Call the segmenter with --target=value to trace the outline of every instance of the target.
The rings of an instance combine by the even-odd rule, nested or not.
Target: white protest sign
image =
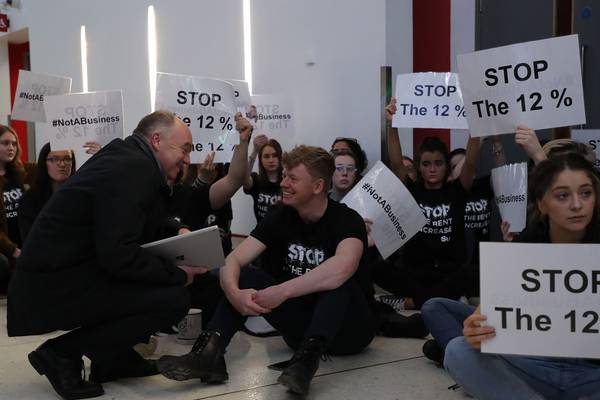
[[[24,70],[20,70],[12,112],[11,119],[35,122],[46,122],[46,116],[43,104],[45,96],[58,95],[62,95],[70,93],[71,87],[71,78],[42,74]]]
[[[596,156],[596,160],[594,165],[596,168],[600,168],[600,129],[571,129],[571,138],[576,141],[583,143],[589,146],[594,151]]]
[[[511,164],[495,168],[491,172],[492,184],[496,201],[503,221],[507,221],[510,225],[509,232],[520,232],[524,229],[526,224],[527,204],[527,195],[528,173],[527,163],[523,163]]]
[[[234,91],[234,100],[238,111],[245,115],[248,109],[251,104],[251,98],[248,83],[245,81],[230,79],[224,79],[228,82],[233,85]]]
[[[48,134],[52,150],[67,150],[72,149],[76,150],[82,148],[83,144],[90,141],[94,141],[103,146],[116,138],[123,138],[123,104],[121,91],[100,91],[54,96],[46,96],[44,101],[45,111],[48,122]]]
[[[397,111],[392,120],[392,126],[400,128],[433,128],[468,129],[457,73],[444,73],[426,72],[422,73],[401,74],[397,76],[395,96],[397,100]]]
[[[230,162],[235,145],[239,143],[239,134],[235,129],[234,117],[236,110],[233,85],[222,80],[192,76],[162,73],[157,73],[157,83],[155,105],[155,110],[167,110],[176,114],[191,130],[193,137],[192,151],[190,155],[191,163],[202,163],[209,152],[215,152],[215,162]]]
[[[379,160],[371,169],[341,201],[358,212],[363,218],[367,218],[373,221],[370,234],[383,258],[387,258],[418,232],[426,223],[426,219],[421,209],[403,183]]]
[[[585,123],[585,114],[579,51],[580,49],[577,35],[570,35],[474,52],[457,56],[457,60],[460,73],[460,83],[471,136],[483,136],[513,132],[520,123],[534,129],[551,128]]]
[[[487,324],[496,328],[496,337],[482,343],[482,351],[488,353],[517,354],[545,356],[600,358],[600,348],[597,343],[600,336],[600,267],[598,263],[599,244],[544,244],[488,243],[481,242],[480,246],[481,272],[481,313],[487,316]]]
[[[252,104],[256,106],[257,112],[257,117],[255,122],[255,133],[264,134],[271,138],[275,139],[281,144],[282,148],[290,148],[295,144],[294,135],[294,120],[295,120],[291,96],[283,95],[265,94],[267,95],[252,95]]]

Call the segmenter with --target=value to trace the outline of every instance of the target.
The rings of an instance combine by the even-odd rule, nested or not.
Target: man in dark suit
[[[182,225],[167,217],[167,203],[171,192],[168,182],[174,181],[184,166],[190,162],[189,155],[192,149],[192,138],[189,128],[171,112],[157,111],[143,118],[132,135],[123,140],[114,140],[94,156],[54,194],[35,222],[28,237],[9,288],[8,307],[8,332],[10,336],[34,335],[60,330],[70,331],[47,341],[29,355],[29,360],[38,373],[45,375],[59,395],[66,399],[95,397],[104,394],[100,383],[126,377],[151,375],[156,373],[156,365],[133,352],[132,346],[147,339],[152,333],[176,323],[183,318],[189,307],[189,295],[184,285],[190,284],[195,275],[207,271],[202,267],[176,266],[141,249],[141,244],[178,233]],[[210,190],[210,202],[217,204],[234,193],[241,184],[245,171],[250,123],[236,114],[236,125],[241,139],[232,163],[239,159],[240,171]],[[90,381],[83,380],[81,375],[83,354],[92,360]]]

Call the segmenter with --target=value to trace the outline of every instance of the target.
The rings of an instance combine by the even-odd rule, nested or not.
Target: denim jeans
[[[446,348],[444,366],[451,376],[463,387],[465,391],[479,399],[503,400],[536,399],[585,400],[600,400],[600,365],[581,359],[577,359],[505,355],[485,354],[474,348],[462,337],[456,337],[449,342]]]
[[[466,318],[474,312],[475,308],[461,302],[445,298],[434,298],[425,302],[421,309],[422,317],[427,327],[438,344],[444,350],[449,342],[457,336],[462,336],[463,322]]]

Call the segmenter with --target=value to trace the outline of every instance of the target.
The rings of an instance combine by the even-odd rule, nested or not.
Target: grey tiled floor
[[[443,371],[421,356],[422,339],[391,339],[377,337],[365,352],[356,356],[334,357],[331,362],[323,362],[312,383],[309,399],[374,399],[383,400],[406,399],[467,399],[461,391],[453,391],[446,389],[454,383]],[[282,399],[299,400],[297,396],[288,393],[276,381],[279,373],[265,368],[269,364],[289,358],[291,353],[279,338],[256,338],[240,333],[233,339],[226,356],[230,379],[228,383],[220,385],[205,385],[197,381],[175,382],[160,376],[132,379],[104,384],[106,394],[98,399],[162,399],[185,400],[209,399],[232,400],[250,399],[255,400],[270,399]],[[7,337],[5,328],[6,314],[5,299],[0,304],[0,319],[2,326],[0,334],[0,399],[58,399],[47,380],[36,373],[27,361],[27,354],[52,335],[12,338]],[[172,337],[161,337],[155,354],[156,358],[163,354],[182,354],[189,351],[189,346],[181,345]]]

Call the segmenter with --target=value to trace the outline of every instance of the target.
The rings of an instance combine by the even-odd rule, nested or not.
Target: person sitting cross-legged
[[[283,155],[282,205],[271,209],[249,237],[227,257],[225,266],[220,271],[221,284],[225,294],[214,316],[189,353],[182,356],[163,356],[158,362],[158,369],[166,377],[177,380],[200,379],[204,382],[221,382],[229,379],[223,355],[234,334],[241,329],[248,315],[262,315],[281,333],[285,342],[296,352],[286,364],[278,382],[293,392],[303,395],[308,393],[310,383],[319,366],[319,359],[327,354],[355,354],[364,349],[372,340],[377,329],[370,293],[371,284],[364,259],[367,242],[365,225],[361,217],[347,206],[330,200],[327,193],[335,167],[332,156],[322,148],[299,146]],[[262,253],[264,260],[260,269],[248,265]]]

